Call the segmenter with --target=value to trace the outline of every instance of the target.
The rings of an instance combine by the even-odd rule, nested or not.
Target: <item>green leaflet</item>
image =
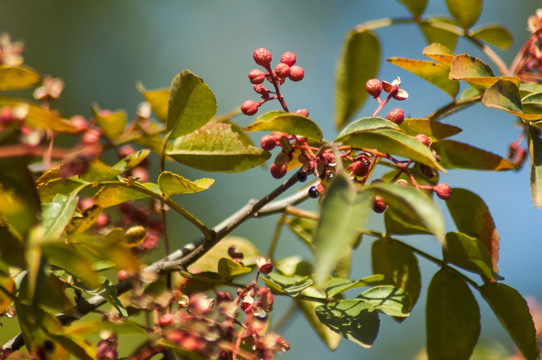
[[[26,66],[9,66],[0,64],[0,90],[17,90],[32,87],[40,83],[42,80],[41,76],[34,70]]]
[[[464,143],[459,142],[452,140],[442,140],[432,144],[432,147],[441,158],[440,164],[445,167],[451,169],[468,169],[493,171],[512,170],[516,168],[512,162],[500,156]]]
[[[528,140],[530,159],[531,168],[530,169],[530,178],[531,192],[532,198],[534,205],[538,208],[542,208],[542,141],[537,134],[533,127],[529,127]]]
[[[137,87],[138,90],[150,105],[152,110],[156,116],[161,122],[165,123],[167,118],[168,101],[169,97],[170,89],[146,90],[142,84],[138,82]]]
[[[508,50],[513,41],[512,33],[502,26],[498,25],[485,25],[474,30],[471,34],[471,36],[478,39],[483,41],[494,45],[504,50]]]
[[[106,114],[105,115],[97,105],[92,107],[93,116],[97,124],[100,128],[104,136],[110,141],[114,143],[117,139],[124,131],[126,123],[126,113],[123,111],[118,111]]]
[[[429,0],[397,0],[401,3],[406,7],[407,7],[413,16],[417,18],[418,17],[422,15],[427,5],[428,1]]]
[[[168,171],[164,171],[159,175],[158,180],[158,185],[163,194],[166,195],[185,194],[199,192],[207,189],[214,183],[214,179],[204,178],[193,181],[188,180],[181,176]]]
[[[446,0],[446,4],[450,13],[457,23],[465,29],[469,28],[476,23],[481,13],[483,5],[483,0]]]
[[[323,135],[318,125],[312,120],[307,117],[295,114],[288,113],[280,111],[272,111],[274,112],[269,112],[258,117],[254,122],[243,129],[245,131],[263,131],[267,130],[284,132],[288,134],[293,134],[306,137],[310,139],[321,140]]]
[[[78,196],[67,196],[59,194],[55,196],[52,202],[43,205],[42,208],[43,227],[45,231],[43,237],[43,241],[56,240],[60,237],[64,230],[70,222],[77,206],[78,200]]]
[[[475,238],[462,233],[450,232],[446,234],[445,246],[443,248],[444,260],[469,271],[477,273],[486,279],[494,279],[493,269],[491,257],[487,249],[482,242]]]

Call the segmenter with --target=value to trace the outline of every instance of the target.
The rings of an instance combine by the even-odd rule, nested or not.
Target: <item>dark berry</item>
[[[294,65],[290,67],[290,71],[289,76],[290,80],[295,81],[299,81],[303,79],[304,77],[304,71],[302,67],[295,65]]]
[[[353,175],[361,177],[366,176],[369,171],[370,162],[367,158],[363,159],[363,158],[353,162],[351,166],[352,172]]]
[[[441,184],[437,184],[433,189],[437,196],[442,199],[445,200],[449,199],[451,197],[452,189],[449,185],[442,183]]]
[[[303,170],[299,170],[296,174],[296,177],[299,182],[305,182],[307,179],[307,174]]]
[[[421,143],[427,146],[430,146],[432,143],[432,139],[428,136],[425,134],[420,133],[415,136],[415,139]]]
[[[264,82],[265,78],[265,73],[262,71],[258,69],[253,69],[253,70],[249,72],[248,76],[251,83],[254,84],[261,84]]]
[[[262,137],[260,142],[261,146],[262,149],[265,150],[270,151],[274,149],[276,145],[276,141],[274,137],[271,135],[266,135]]]
[[[271,54],[267,49],[263,48],[259,48],[253,51],[253,57],[256,63],[264,67],[268,67],[270,64],[272,60],[272,58]]]
[[[398,125],[399,125],[403,122],[404,118],[404,112],[403,110],[399,108],[394,108],[396,109],[391,110],[385,118],[393,122]]]
[[[290,72],[290,66],[284,63],[278,63],[275,68],[275,72],[278,76],[282,78],[286,78],[289,76]]]
[[[280,61],[283,63],[287,64],[288,66],[292,66],[295,64],[296,60],[296,55],[292,52],[287,51],[282,54]]]
[[[274,163],[270,165],[270,171],[272,176],[277,179],[284,177],[287,172],[287,163],[286,163],[279,165],[278,165]]]
[[[244,113],[242,114],[249,115],[247,116],[253,115],[258,111],[259,103],[253,100],[247,100],[243,102],[241,106],[241,111]]]
[[[379,96],[381,96],[380,95],[382,91],[382,83],[380,80],[376,79],[371,79],[366,82],[366,89],[369,94],[375,98]]]
[[[308,196],[312,198],[317,198],[320,194],[320,193],[316,188],[315,186],[311,186],[308,190]]]

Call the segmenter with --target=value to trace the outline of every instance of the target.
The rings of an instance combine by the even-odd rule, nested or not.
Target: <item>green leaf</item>
[[[375,149],[380,152],[385,153],[398,155],[432,167],[441,171],[445,171],[443,167],[437,162],[428,147],[422,144],[413,137],[401,131],[392,129],[379,129],[356,132],[338,138],[335,141],[358,148]]]
[[[62,244],[48,244],[43,247],[43,253],[47,258],[51,264],[61,267],[69,273],[82,281],[88,288],[97,288],[100,284],[97,273],[96,273],[90,260],[77,251],[75,247]]]
[[[117,176],[121,174],[121,171],[113,168],[107,165],[98,159],[94,159],[88,164],[88,168],[85,173],[80,176],[80,179],[89,182],[98,182],[112,180],[116,180]]]
[[[270,273],[264,277],[262,274],[262,280],[271,288],[276,290],[280,293],[285,293],[292,297],[296,297],[302,293],[306,289],[313,285],[313,281],[308,276],[303,278],[289,277],[276,273]]]
[[[45,231],[44,236],[44,241],[56,240],[60,237],[71,220],[77,207],[78,200],[78,196],[67,196],[60,194],[55,196],[52,202],[42,205],[43,210],[42,214],[43,220],[43,226]]]
[[[166,155],[173,157],[176,160],[188,166],[198,169],[207,171],[238,172],[247,170],[261,164],[271,156],[269,152],[261,150],[253,146],[244,144],[240,139],[238,134],[232,131],[231,125],[220,123],[210,123],[190,134],[177,138],[173,144],[166,150]]]
[[[492,70],[485,62],[477,58],[467,54],[459,54],[453,59],[451,66],[449,77],[451,79],[468,81],[477,84],[491,85],[496,79]]]
[[[150,104],[151,108],[159,120],[165,124],[167,117],[168,101],[169,97],[170,89],[146,90],[142,84],[138,82],[137,87],[138,91],[142,94],[146,101]]]
[[[432,121],[428,119],[422,118],[410,118],[404,120],[399,127],[403,130],[408,134],[412,136],[416,136],[418,134],[425,134],[430,137],[434,140],[438,140],[446,138],[458,134],[463,130],[455,126],[443,123],[439,121]]]
[[[376,339],[378,333],[380,322],[378,315],[371,304],[363,300],[357,299],[339,301],[328,305],[321,305],[316,307],[315,311],[321,323],[322,323],[345,338],[365,348],[371,347]]]
[[[384,216],[386,231],[390,234],[410,235],[411,234],[431,234],[431,233],[419,218],[412,214],[406,213],[399,213],[392,208],[390,208],[385,211]]]
[[[469,28],[476,23],[481,13],[483,5],[483,0],[446,0],[446,4],[450,13],[455,20],[460,25],[465,29]]]
[[[158,180],[158,185],[163,194],[167,195],[186,194],[198,192],[208,189],[214,182],[214,179],[208,178],[203,178],[193,181],[191,181],[177,174],[168,171],[164,171],[159,175]]]
[[[522,104],[522,107],[525,113],[542,114],[542,92],[536,92],[538,93],[533,93],[526,96],[521,100]]]
[[[411,301],[408,295],[401,289],[391,285],[379,285],[367,290],[356,297],[366,301],[375,307],[374,308],[390,316],[403,317],[409,316],[412,305]]]
[[[323,284],[327,277],[335,267],[342,256],[346,248],[351,247],[354,243],[359,235],[359,228],[363,226],[368,219],[371,207],[371,197],[366,193],[357,194],[354,185],[346,174],[338,172],[326,192],[325,198],[323,199],[320,218],[317,228],[314,235],[314,240],[316,267],[315,282],[318,284]]]
[[[477,195],[465,189],[454,188],[452,191],[452,196],[445,202],[455,223],[458,231],[474,238],[483,243],[491,256],[492,262],[492,269],[496,274],[498,271],[497,263],[499,255],[499,236],[496,230],[495,224],[487,206],[483,200]]]
[[[441,158],[440,164],[449,169],[462,169],[485,170],[491,171],[512,170],[517,167],[510,161],[500,156],[464,143],[459,142],[452,140],[442,140],[432,144],[432,147]]]
[[[135,152],[127,156],[114,165],[112,169],[122,172],[124,172],[133,168],[140,164],[143,160],[147,158],[151,151],[148,149],[143,149]]]
[[[361,132],[380,129],[400,129],[398,125],[391,121],[380,117],[364,117],[346,126],[340,133],[337,138],[338,139]]]
[[[427,5],[428,1],[429,0],[397,0],[401,3],[406,7],[408,8],[412,15],[416,18],[420,17],[423,13]]]
[[[503,326],[512,338],[515,344],[527,360],[532,360],[539,359],[539,352],[535,327],[533,320],[526,302],[518,291],[502,283],[487,283],[480,288],[480,292],[491,308]]]
[[[243,265],[248,266],[254,265],[256,258],[260,256],[257,248],[249,241],[243,238],[231,236],[222,239],[222,240],[195,262],[188,267],[188,270],[192,272],[198,272],[217,271],[217,263],[223,258],[228,257],[228,249],[234,245],[238,252],[242,253],[244,256],[242,260]]]
[[[217,271],[219,275],[222,280],[230,280],[235,277],[244,274],[251,272],[253,270],[249,267],[243,266],[243,265],[229,258],[221,258],[218,263]]]
[[[449,66],[438,63],[432,61],[411,59],[395,57],[387,58],[387,61],[404,69],[420,77],[444,91],[454,99],[459,91],[459,85],[458,81],[448,79],[448,75],[450,71]]]
[[[380,285],[384,284],[384,276],[380,274],[375,274],[356,281],[351,280],[342,278],[332,278],[326,283],[325,288],[327,298],[331,298],[345,291],[350,290],[356,288],[375,285]]]
[[[20,268],[24,268],[25,266],[24,250],[22,242],[14,236],[13,232],[10,232],[7,226],[2,225],[0,228],[0,239],[3,239],[0,242],[0,260],[5,264]]]
[[[119,186],[104,186],[92,197],[95,204],[102,208],[106,208],[130,201],[146,198],[151,196],[143,192],[136,190],[138,188],[144,188],[148,191],[149,190],[161,196],[161,192],[156,184],[148,183],[144,184],[134,183],[130,188]]]
[[[310,139],[321,140],[323,135],[318,125],[312,120],[307,117],[295,114],[287,113],[280,111],[273,111],[259,116],[254,122],[243,129],[245,131],[264,131],[268,130],[273,131],[279,131],[295,135],[306,137]]]
[[[454,29],[451,21],[447,18],[430,17],[432,18],[424,21],[420,21],[418,24],[426,40],[427,44],[439,43],[449,49],[455,49],[457,43],[458,37],[462,32],[456,31],[460,29]]]
[[[449,49],[445,46],[439,43],[432,43],[423,49],[423,55],[428,57],[444,65],[452,66],[451,65],[455,57],[454,53]]]
[[[78,336],[63,334],[49,334],[52,341],[56,344],[61,346],[65,350],[79,359],[84,360],[92,360],[96,358],[96,348],[92,345],[87,342],[82,336]]]
[[[439,208],[430,197],[420,190],[413,187],[407,187],[386,183],[377,183],[366,187],[366,191],[370,191],[372,194],[382,196],[387,204],[399,213],[411,214],[420,220],[440,241],[444,241],[445,233],[445,227],[443,218]]]
[[[314,220],[297,217],[294,217],[287,220],[286,223],[292,232],[296,235],[307,245],[308,245],[311,250],[313,250],[313,235],[315,230],[317,226],[317,222]]]
[[[443,254],[444,260],[467,270],[478,274],[488,279],[494,279],[491,256],[483,243],[477,239],[461,233],[451,232],[446,234],[446,239],[445,246],[443,246]]]
[[[538,208],[542,208],[542,141],[533,127],[529,127],[528,138],[530,161],[531,166],[530,169],[530,174],[531,192],[532,198],[534,205]]]
[[[126,113],[123,111],[118,111],[109,113],[105,113],[96,105],[92,107],[92,113],[95,120],[97,124],[100,128],[103,134],[109,141],[114,142],[124,131],[126,123]]]
[[[511,33],[504,27],[500,25],[486,25],[475,30],[471,34],[471,36],[478,39],[496,46],[504,50],[507,50],[513,42],[513,38]]]
[[[41,76],[31,68],[24,66],[9,66],[0,64],[0,90],[17,90],[32,87],[40,83],[42,80]]]
[[[498,109],[520,117],[525,120],[529,121],[542,119],[542,112],[534,113],[525,113],[522,104],[519,91],[517,84],[512,81],[505,79],[499,79],[490,86],[484,93],[481,100],[483,105],[487,107]],[[528,103],[529,110],[533,110],[533,103]]]
[[[433,277],[428,289],[426,309],[426,319],[427,349],[428,359],[435,359],[442,360],[469,359],[478,340],[480,332],[480,314],[477,302],[468,286],[464,280],[446,271],[441,269]]]
[[[403,290],[408,295],[411,306],[413,308],[419,297],[421,289],[421,275],[416,256],[408,248],[401,246],[397,240],[389,239],[379,239],[373,243],[372,250],[372,265],[373,273],[377,274],[381,274],[396,287]]]
[[[365,84],[368,80],[377,76],[380,59],[380,45],[377,36],[369,30],[364,29],[360,31],[353,30],[347,33],[339,59],[337,67],[335,106],[335,125],[337,129],[342,128],[352,117],[362,105],[366,99],[368,95],[365,89]]]
[[[191,133],[199,129],[204,125],[216,114],[217,106],[215,96],[202,79],[188,70],[184,70],[176,75],[172,82],[169,95],[166,126],[166,130],[172,139]]]

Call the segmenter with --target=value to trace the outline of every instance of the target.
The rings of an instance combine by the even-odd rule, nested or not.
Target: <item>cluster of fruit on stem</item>
[[[401,161],[388,154],[379,152],[369,148],[355,148],[351,146],[340,146],[335,153],[332,145],[324,143],[315,143],[302,136],[275,131],[262,137],[260,143],[262,149],[270,151],[278,147],[281,149],[270,166],[271,175],[275,178],[279,179],[285,176],[288,170],[301,166],[297,174],[299,181],[304,182],[310,173],[321,179],[319,183],[308,188],[308,197],[317,198],[324,194],[327,185],[334,177],[337,166],[336,154],[340,155],[340,160],[353,181],[361,186],[366,184],[376,164],[382,160],[388,160],[398,168],[398,173],[391,181],[403,186],[413,186],[420,189],[432,191],[440,198],[446,200],[451,196],[451,187],[443,183],[432,185],[420,185],[409,167],[415,163],[411,160]],[[262,96],[262,101],[246,100],[240,108],[245,115],[254,115],[262,104],[270,100],[278,100],[284,111],[290,112],[280,91],[280,87],[288,77],[295,82],[301,79],[302,69],[295,65],[296,55],[286,51],[281,57],[281,61],[272,71],[271,66],[271,53],[262,47],[253,52],[254,61],[266,69],[266,73],[258,69],[251,70],[248,76],[256,92]],[[399,77],[391,82],[371,79],[366,82],[366,91],[377,101],[378,105],[372,116],[376,117],[391,100],[402,101],[408,98],[408,93],[401,87],[401,82]],[[394,108],[388,112],[386,119],[399,126],[404,120],[404,111],[400,108]],[[440,158],[431,147],[432,139],[425,134],[417,134],[415,139],[429,148],[438,162]],[[419,164],[419,171],[429,179],[433,179],[438,175],[436,170],[424,164]],[[383,212],[387,206],[383,198],[377,195],[372,203],[375,212]],[[262,84],[267,79],[275,88],[274,92],[268,90]],[[295,112],[308,117],[308,112],[304,109]],[[407,180],[400,178],[403,173],[407,175]],[[371,182],[382,182],[380,178]]]

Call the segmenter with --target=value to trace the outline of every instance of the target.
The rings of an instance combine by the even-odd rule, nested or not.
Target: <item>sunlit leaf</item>
[[[488,303],[500,322],[512,338],[515,344],[527,360],[532,360],[539,359],[539,351],[535,327],[533,320],[526,302],[518,291],[502,283],[487,283],[480,288],[480,293]]]
[[[542,114],[542,92],[536,92],[538,93],[533,93],[526,96],[521,100],[522,106],[525,113],[534,114]]]
[[[31,68],[24,66],[8,66],[0,64],[0,90],[17,90],[32,87],[40,83],[42,80],[41,76]]]
[[[275,262],[275,269],[284,275],[288,276],[292,276],[296,275],[301,277],[310,276],[314,272],[314,268],[313,264],[299,256],[288,256],[290,257],[283,258]]]
[[[481,13],[483,5],[483,0],[446,0],[446,4],[450,13],[459,25],[466,29],[470,28],[471,26],[475,24],[479,17]]]
[[[528,138],[530,161],[531,166],[530,169],[530,174],[531,192],[532,198],[534,205],[538,208],[542,208],[542,141],[533,127],[529,127]]]
[[[81,176],[80,174],[80,179],[89,182],[98,182],[112,180],[116,180],[117,176],[121,174],[121,171],[113,168],[107,165],[98,159],[94,159],[88,163],[88,169]]]
[[[443,252],[444,260],[469,271],[475,272],[488,279],[494,279],[491,256],[483,243],[477,239],[461,233],[453,232],[446,233],[446,246],[443,247]]]
[[[245,131],[263,131],[267,130],[274,131],[279,131],[287,133],[306,137],[310,139],[321,140],[323,135],[318,125],[312,120],[307,117],[295,114],[287,113],[280,111],[273,111],[259,116],[254,122],[243,129]]]
[[[212,92],[202,79],[188,70],[184,70],[176,75],[172,82],[169,95],[166,128],[172,139],[191,133],[205,125],[215,114],[217,109],[216,100]]]
[[[432,167],[441,171],[445,171],[443,167],[437,162],[428,147],[422,144],[413,137],[406,134],[402,131],[391,129],[379,129],[375,130],[361,131],[340,137],[334,141],[358,148],[375,149],[380,152],[385,153],[398,155]]]
[[[478,39],[486,42],[496,46],[504,50],[507,50],[513,42],[513,38],[511,33],[505,27],[498,25],[488,25],[478,28],[471,33],[471,36]]]
[[[0,239],[3,239],[0,242],[0,260],[5,264],[21,268],[24,268],[25,266],[24,250],[22,242],[13,235],[9,230],[7,226],[2,225],[0,228]]]
[[[294,234],[298,236],[306,245],[308,245],[311,250],[313,250],[312,241],[313,243],[313,235],[315,230],[317,226],[317,221],[298,217],[295,217],[288,219],[286,223]]]
[[[69,223],[74,214],[78,201],[78,196],[67,196],[59,194],[51,202],[43,205],[43,211],[42,215],[43,226],[45,231],[44,236],[44,240],[57,240],[62,234]]]
[[[362,299],[374,306],[374,308],[390,316],[403,317],[409,316],[412,305],[411,300],[404,290],[391,285],[379,285],[369,289],[356,297]]]
[[[459,84],[456,80],[451,80],[447,77],[450,71],[450,66],[437,63],[432,61],[411,59],[395,57],[386,59],[391,63],[400,67],[420,77],[430,83],[441,89],[453,98],[459,93]]]
[[[142,84],[138,82],[137,87],[138,91],[142,94],[146,101],[150,104],[151,108],[157,117],[160,121],[165,123],[167,118],[167,112],[170,89],[146,90]]]
[[[445,167],[451,169],[462,169],[487,170],[489,171],[512,170],[517,167],[510,161],[500,156],[478,148],[468,144],[459,142],[452,140],[442,140],[432,144],[432,147],[441,158],[440,164]]]
[[[372,346],[378,334],[380,322],[378,315],[371,304],[363,300],[356,299],[344,300],[326,305],[317,306],[315,310],[320,321],[325,325],[345,338],[367,349]]]
[[[253,270],[249,267],[243,266],[243,265],[229,258],[221,258],[218,263],[217,271],[221,279],[226,280],[230,280],[235,277],[244,274],[251,272]]]
[[[262,278],[269,287],[273,289],[278,290],[278,293],[285,293],[292,297],[296,297],[312,285],[313,285],[313,281],[308,276],[300,279],[295,277],[289,277],[279,274],[275,273],[271,273],[266,276],[262,276]]]
[[[0,291],[0,313],[4,313],[5,310],[11,305],[13,301],[11,297],[7,296],[4,292],[5,291],[12,293],[15,298],[14,290],[15,292],[15,284],[12,278],[7,274],[0,272],[0,286],[2,287],[2,291]]]
[[[114,165],[112,169],[122,172],[124,172],[133,168],[140,164],[144,160],[145,160],[151,151],[148,149],[143,149],[135,152],[127,156]]]
[[[451,22],[448,18],[431,17],[430,19],[424,21],[420,21],[418,24],[426,40],[427,44],[439,43],[449,49],[455,49],[460,32],[453,28],[453,24]]]
[[[59,266],[75,277],[82,280],[84,284],[90,288],[95,288],[99,286],[98,276],[93,267],[92,262],[78,251],[72,246],[61,244],[49,244],[43,247],[43,252],[51,264]]]
[[[386,283],[383,275],[379,274],[375,274],[356,281],[343,278],[332,278],[326,283],[325,288],[326,294],[329,299],[345,291],[350,290],[356,288],[370,286],[383,285]]]
[[[499,79],[488,88],[484,93],[482,97],[482,103],[487,107],[499,109],[520,117],[526,120],[537,120],[542,119],[542,111],[531,113],[526,113],[523,108],[518,87],[517,84],[512,81],[505,79]],[[535,107],[533,103],[528,103],[528,107],[532,110]]]
[[[422,15],[427,5],[428,1],[429,0],[397,0],[401,3],[406,6],[413,16],[416,18]]]
[[[354,243],[359,234],[359,228],[365,224],[369,217],[371,206],[371,198],[368,193],[363,193],[357,194],[355,188],[347,175],[339,172],[327,190],[326,195],[322,203],[320,219],[314,235],[314,241],[316,265],[315,283],[322,284],[337,264],[346,248],[351,247]]]
[[[432,121],[428,119],[420,118],[407,118],[401,123],[400,128],[405,131],[408,135],[414,136],[418,134],[425,134],[435,140],[443,139],[457,134],[463,130],[455,126],[443,123],[439,121]]]
[[[96,347],[90,344],[81,336],[77,336],[65,334],[49,334],[50,338],[57,346],[57,348],[60,347],[66,352],[66,359],[69,359],[70,354],[75,356],[79,359],[84,360],[91,360],[96,358]],[[60,360],[62,359],[56,354],[51,354],[52,358]]]
[[[258,249],[250,242],[244,238],[229,236],[222,240],[209,251],[195,262],[188,267],[189,271],[194,272],[217,271],[217,265],[220,259],[223,258],[228,257],[228,250],[231,246],[235,246],[236,250],[244,255],[242,262],[243,265],[248,266],[254,265],[256,259],[259,255]]]
[[[382,196],[387,204],[399,213],[411,214],[418,218],[440,241],[444,241],[445,229],[444,220],[439,208],[432,200],[432,199],[423,192],[413,187],[407,187],[386,183],[375,183],[365,189],[373,194]]]
[[[380,117],[366,117],[358,120],[346,126],[340,133],[337,138],[338,139],[360,132],[381,129],[399,129],[398,125],[391,121]]]
[[[390,234],[408,235],[413,234],[431,234],[431,232],[423,223],[420,219],[413,214],[401,212],[398,212],[392,208],[389,208],[385,211],[384,216],[386,231]]]
[[[477,195],[468,190],[464,189],[454,188],[452,191],[452,196],[445,202],[455,223],[458,231],[477,239],[485,245],[491,257],[493,270],[496,274],[498,271],[497,263],[499,255],[499,236],[496,230],[495,224],[487,206],[483,200]]]
[[[168,171],[164,171],[159,175],[158,180],[158,184],[161,190],[165,195],[186,194],[198,192],[208,189],[214,182],[214,179],[206,178],[202,178],[197,180],[191,181],[177,174]]]
[[[452,63],[455,56],[453,52],[445,46],[439,43],[432,43],[424,48],[422,54],[442,64],[446,65],[451,66]]]
[[[220,123],[210,123],[190,134],[177,138],[172,145],[168,147],[166,154],[172,157],[176,160],[188,166],[198,169],[208,171],[235,172],[244,171],[259,165],[270,157],[270,153],[259,149],[253,146],[243,144],[239,139],[239,135],[231,130],[231,125]]]
[[[444,270],[439,270],[433,277],[428,289],[426,312],[427,355],[429,359],[449,360],[462,359],[469,359],[478,340],[481,328],[479,307],[469,287],[464,280]]]
[[[131,187],[117,186],[104,186],[92,197],[95,204],[102,208],[106,208],[120,204],[129,201],[141,199],[151,196],[143,192],[135,189],[145,189],[153,192],[161,196],[161,192],[156,184],[148,183],[144,184],[134,183]]]
[[[94,118],[98,126],[101,130],[103,134],[108,140],[113,141],[123,133],[126,123],[126,113],[123,111],[110,112],[112,113],[102,111],[96,104],[92,109],[93,118]]]
[[[335,119],[335,125],[337,129],[342,128],[352,117],[362,105],[366,99],[368,95],[365,89],[365,83],[370,79],[376,77],[378,71],[380,59],[380,47],[379,40],[373,32],[364,29],[360,31],[351,31],[347,33],[341,53],[338,62],[336,74]]]
[[[397,288],[404,290],[410,299],[409,303],[413,308],[419,297],[421,289],[421,277],[417,259],[411,250],[400,245],[397,240],[389,239],[380,239],[373,243],[372,250],[372,265],[373,273],[377,274],[381,274]],[[407,312],[411,310],[408,307]]]

